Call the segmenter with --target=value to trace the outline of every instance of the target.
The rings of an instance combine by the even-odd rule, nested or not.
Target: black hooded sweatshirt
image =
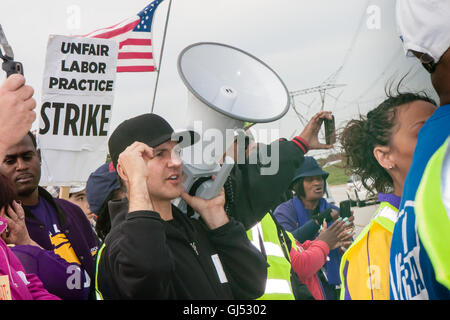
[[[189,218],[172,205],[173,221],[163,221],[157,212],[149,211],[139,211],[128,213],[128,200],[122,200],[109,202],[112,228],[105,240],[105,246],[98,261],[97,286],[104,299],[181,299],[185,300],[198,299],[256,299],[264,293],[267,276],[267,264],[264,257],[250,242],[241,223],[231,218],[230,222],[212,231],[202,221]]]

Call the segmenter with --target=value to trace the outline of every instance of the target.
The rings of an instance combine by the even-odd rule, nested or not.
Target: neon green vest
[[[286,258],[283,252],[278,235],[277,228],[270,214],[268,212],[262,220],[247,232],[248,237],[255,247],[262,251],[260,239],[261,238],[267,258],[267,263],[269,264],[268,273],[268,278],[266,284],[265,294],[258,299],[261,300],[295,300],[290,281],[291,263]],[[295,240],[291,234],[287,232],[292,244],[292,247],[296,249]],[[286,249],[289,254],[289,250],[286,247]]]
[[[416,194],[415,203],[415,211],[418,234],[434,268],[436,280],[445,286],[450,289],[450,251],[449,247],[450,241],[450,157],[450,138],[443,144],[430,159],[426,167]]]
[[[380,205],[372,219],[342,256],[340,268],[341,286],[341,291],[340,300],[389,300],[389,267],[390,245],[398,210],[387,202],[381,202]]]
[[[100,260],[102,256],[102,253],[105,247],[105,243],[103,243],[97,254],[96,262],[95,277],[95,284],[96,296],[96,300],[104,300],[102,295],[98,287],[98,269]]]

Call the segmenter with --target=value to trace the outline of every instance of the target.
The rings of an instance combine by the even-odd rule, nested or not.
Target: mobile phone
[[[351,201],[349,200],[344,200],[346,201],[341,201],[339,205],[340,207],[340,217],[346,218],[344,217],[350,217],[351,215],[350,209],[351,207]]]
[[[334,116],[332,116],[332,120],[326,119],[324,119],[324,123],[325,133],[326,144],[333,144],[336,142],[335,125],[335,120]]]

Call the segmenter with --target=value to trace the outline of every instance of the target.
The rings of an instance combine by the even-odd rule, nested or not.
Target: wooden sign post
[[[70,186],[61,186],[60,189],[59,198],[67,200],[69,197],[70,190]]]

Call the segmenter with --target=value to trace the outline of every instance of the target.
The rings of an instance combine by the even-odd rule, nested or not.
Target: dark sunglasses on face
[[[436,67],[437,63],[434,62],[434,60],[431,56],[426,53],[419,52],[412,50],[411,50],[414,55],[418,58],[424,67],[430,74],[434,72]]]

